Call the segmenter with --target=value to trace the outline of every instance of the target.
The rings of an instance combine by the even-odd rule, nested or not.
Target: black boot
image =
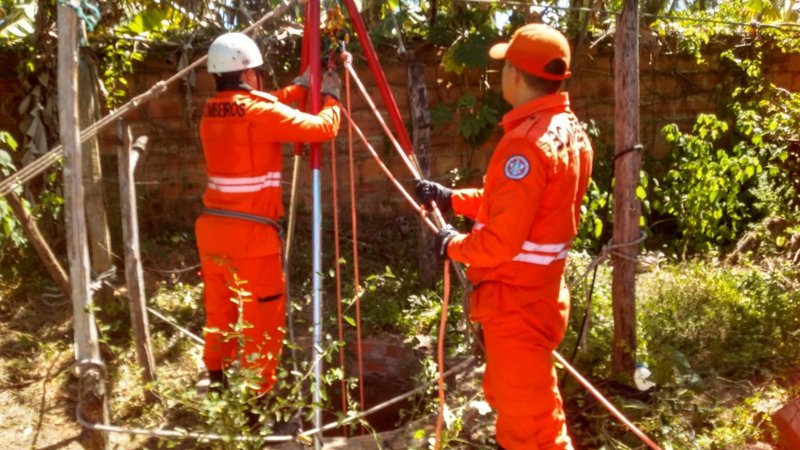
[[[247,425],[250,430],[255,433],[261,428],[260,413],[256,412],[251,409],[245,410],[245,414],[247,421]]]
[[[271,429],[273,435],[284,436],[296,436],[298,432],[300,432],[302,428],[302,421],[300,412],[299,411],[287,420],[289,421],[277,421],[272,423]]]
[[[228,387],[227,378],[223,370],[208,370],[209,380],[209,392],[215,392],[220,393]]]

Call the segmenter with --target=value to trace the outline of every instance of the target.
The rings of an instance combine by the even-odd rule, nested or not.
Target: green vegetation
[[[720,87],[720,107],[697,115],[690,130],[673,123],[664,127],[661,135],[671,151],[659,164],[647,159],[636,194],[643,204],[642,224],[647,233],[637,287],[637,360],[648,367],[656,387],[644,392],[615,382],[611,367],[611,270],[604,265],[584,279],[579,277],[610,236],[612,134],[604,135],[591,120],[586,125],[599,155],[568,273],[574,299],[570,330],[559,352],[569,357],[580,344],[573,363],[650,436],[665,448],[722,450],[778,441],[768,415],[799,394],[797,387],[800,333],[800,94],[776,87],[766,70],[771,57],[800,52],[800,33],[796,25],[799,2],[643,0],[642,17],[656,39],[706,65],[709,50],[724,44],[720,65],[735,74],[737,83]],[[612,33],[620,1],[600,2],[604,11],[560,10],[561,2],[545,2],[536,14],[519,5],[373,0],[362,4],[372,37],[383,53],[391,54],[400,38],[409,49],[434,49],[437,77],[460,88],[458,96],[432,106],[430,123],[435,131],[451,130],[473,151],[492,141],[499,131],[497,124],[508,108],[497,91],[486,49],[521,23],[541,18],[569,32],[577,50]],[[153,342],[162,378],[152,387],[163,400],[152,408],[143,408],[126,301],[121,295],[97,311],[113,406],[112,422],[144,427],[180,428],[254,438],[251,443],[200,443],[211,448],[251,448],[270,431],[248,425],[248,411],[255,411],[261,422],[282,421],[299,409],[309,418],[309,346],[288,342],[280,367],[277,393],[264,400],[253,397],[254,374],[235,368],[228,373],[232,388],[200,398],[193,389],[200,372],[200,349],[167,325],[152,319]],[[100,2],[102,19],[87,35],[90,50],[97,58],[107,107],[116,107],[131,97],[129,82],[141,61],[161,51],[177,55],[184,66],[221,29],[241,29],[278,2],[239,2],[240,7],[218,11],[199,1]],[[416,261],[417,228],[383,217],[360,220],[360,313],[364,336],[394,336],[416,352],[421,365],[414,383],[434,381],[442,288],[424,290]],[[0,380],[19,385],[50,360],[60,363],[46,369],[65,391],[70,385],[68,354],[69,302],[49,299],[47,279],[7,203],[0,198],[0,339],[5,357],[0,362]],[[52,146],[54,133],[54,22],[56,2],[0,1],[0,43],[20,55],[19,77],[25,94],[18,107],[20,130],[0,131],[0,171],[6,176]],[[576,382],[564,375],[562,386],[571,432],[579,448],[626,449],[643,447]],[[481,399],[479,383],[469,378],[462,384],[449,383],[445,448],[491,448],[493,440],[486,430],[493,416],[476,414],[471,402]],[[153,306],[198,335],[202,329],[201,284],[195,275],[148,272],[148,291]],[[60,172],[56,166],[40,182],[19,190],[24,204],[60,249],[63,245]],[[326,314],[324,408],[334,420],[343,418],[336,398],[342,379],[349,387],[347,415],[358,410],[352,376],[338,369],[337,319]],[[299,238],[291,271],[297,334],[306,339],[310,326],[310,248]],[[142,245],[147,263],[193,263],[194,245],[190,230],[162,231]],[[439,408],[434,387],[405,404],[399,418],[414,430],[414,448],[430,448],[430,417]],[[459,362],[469,355],[461,320],[460,288],[451,295],[446,337],[447,359]],[[349,342],[355,333],[356,308],[349,242],[343,232],[342,281],[344,334]],[[331,240],[326,238],[325,310],[337,310]],[[258,37],[271,54],[299,46],[299,39],[289,33]],[[297,59],[282,58],[265,69],[273,79],[297,66]],[[466,167],[447,174],[453,185],[474,181],[482,174]],[[588,327],[583,340],[577,335],[588,312]],[[330,32],[329,39],[352,32],[347,27]],[[245,324],[239,323],[230,338],[238,338]],[[296,9],[287,18],[296,23],[301,14]],[[163,447],[186,445],[166,440]]]

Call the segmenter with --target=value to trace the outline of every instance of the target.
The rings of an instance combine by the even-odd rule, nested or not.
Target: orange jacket
[[[320,142],[334,139],[339,129],[340,113],[337,100],[327,97],[320,113],[316,115],[306,114],[285,104],[301,100],[305,89],[297,86],[290,86],[281,90],[269,93],[241,89],[220,91],[207,102],[200,125],[200,133],[206,164],[208,182],[203,198],[204,207],[236,211],[259,216],[277,221],[283,214],[281,179],[282,159],[281,142]],[[271,227],[243,220],[204,215],[198,221],[196,230],[198,243],[202,251],[218,255],[237,256],[259,256],[280,252],[280,238]]]
[[[482,189],[464,189],[455,191],[452,198],[453,209],[457,213],[477,220],[471,233],[454,237],[448,247],[448,256],[469,265],[468,274],[473,284],[491,280],[518,286],[532,287],[545,297],[557,298],[568,250],[577,231],[582,200],[588,186],[592,166],[593,150],[582,125],[571,111],[567,93],[559,93],[538,98],[515,108],[504,116],[502,124],[505,132],[489,162]]]

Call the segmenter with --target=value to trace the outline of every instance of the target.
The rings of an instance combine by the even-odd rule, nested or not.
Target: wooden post
[[[95,274],[100,275],[114,268],[111,249],[111,242],[105,203],[100,154],[99,139],[95,135],[82,144],[84,198],[91,266]],[[79,69],[79,115],[80,123],[86,124],[93,123],[100,119],[99,102],[97,92],[97,85],[96,64],[88,58],[81,58]],[[101,307],[106,307],[113,298],[113,287],[103,283],[95,294],[95,299]]]
[[[641,153],[633,150],[639,143],[639,63],[638,40],[638,0],[623,0],[623,12],[618,16],[615,41],[615,152],[614,171],[615,175],[613,221],[613,243],[617,245],[636,241],[640,235],[640,225],[641,205],[635,194],[641,165]],[[613,344],[613,368],[615,375],[629,381],[634,371],[636,343],[635,284],[635,269],[638,246],[626,246],[617,249],[613,257],[612,304],[615,326]]]
[[[148,317],[146,310],[146,300],[140,251],[136,194],[134,174],[140,153],[144,151],[148,140],[147,136],[141,136],[133,143],[130,127],[126,125],[124,129],[124,141],[118,152],[118,168],[120,188],[120,203],[122,218],[122,225],[124,248],[125,272],[132,326],[134,333],[137,357],[138,362],[143,372],[142,377],[145,386],[155,380],[154,361],[150,341]],[[150,389],[145,388],[145,398],[148,403],[153,403],[157,398]]]
[[[78,116],[78,72],[78,27],[75,11],[67,4],[58,4],[58,80],[59,130],[65,156],[64,167],[64,191],[67,249],[73,308],[74,335],[77,370],[79,379],[78,402],[78,414],[83,421],[105,424],[109,421],[104,380],[104,371],[98,344],[98,335],[93,313],[91,308],[90,271],[83,197],[81,155]],[[86,428],[81,436],[81,442],[84,447],[92,450],[109,448],[108,434]]]
[[[406,58],[409,84],[408,89],[409,101],[412,113],[413,144],[421,171],[420,175],[427,180],[430,176],[430,149],[431,145],[430,126],[431,125],[424,68],[424,64],[415,58],[414,50],[406,52]],[[419,219],[420,231],[418,239],[418,257],[420,272],[420,278],[423,285],[429,288],[434,287],[436,282],[439,278],[439,264],[431,250],[433,246],[433,235],[428,230],[421,218]]]
[[[25,209],[21,199],[13,191],[5,196],[8,203],[17,220],[20,224],[26,236],[33,245],[38,255],[42,261],[46,269],[58,287],[67,298],[70,298],[71,292],[69,280],[63,268],[41,233],[35,221]],[[0,181],[6,179],[0,172]]]

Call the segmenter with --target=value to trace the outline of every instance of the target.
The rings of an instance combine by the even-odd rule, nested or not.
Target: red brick
[[[147,106],[147,114],[150,119],[156,119],[179,118],[181,114],[182,104],[182,99],[174,96],[169,96],[163,95],[150,101]]]
[[[776,413],[772,415],[772,420],[780,434],[780,441],[784,448],[791,449],[800,449],[800,400],[795,400],[784,407]]]
[[[122,117],[127,121],[141,121],[144,117],[143,109],[147,107],[146,103],[145,105],[141,105],[138,107],[132,109],[127,113]]]
[[[386,348],[386,356],[390,358],[398,358],[402,357],[404,353],[404,349],[401,347],[394,345],[388,345]]]
[[[175,73],[159,72],[154,73],[150,72],[144,79],[145,80],[142,86],[141,92],[145,92],[155,86],[158,82],[165,81]],[[183,82],[179,81],[175,81],[166,86],[165,91],[160,94],[161,96],[184,95],[185,94]]]
[[[194,89],[198,92],[216,92],[216,83],[213,76],[203,69],[200,69],[196,71],[195,79],[196,83]]]
[[[778,87],[789,90],[793,90],[792,83],[793,85],[793,76],[791,73],[783,72],[771,74],[770,73],[769,77],[772,83],[773,83]]]
[[[792,54],[789,59],[787,66],[787,70],[791,72],[800,72],[800,55],[794,54]]]
[[[10,115],[4,112],[0,111],[0,130],[6,131],[15,129],[17,125],[17,120]]]

